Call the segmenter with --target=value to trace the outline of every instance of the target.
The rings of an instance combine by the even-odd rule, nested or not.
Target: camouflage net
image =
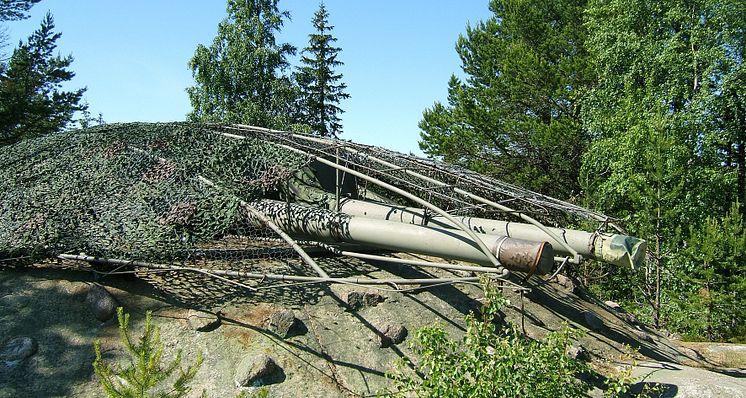
[[[0,259],[19,258],[50,258],[62,253],[84,253],[91,256],[123,258],[134,260],[163,261],[187,257],[212,240],[233,236],[256,236],[258,231],[246,230],[239,203],[262,197],[278,196],[277,185],[308,163],[308,159],[260,139],[232,140],[217,136],[210,127],[187,124],[125,124],[102,126],[29,140],[4,148],[0,155]],[[219,187],[210,187],[199,180],[200,175],[215,182]]]
[[[473,269],[505,276],[503,268],[485,268],[363,255],[338,248],[335,242],[295,242],[270,221],[257,215],[257,208],[290,209],[290,201],[307,207],[310,218],[315,208],[329,220],[339,219],[340,200],[347,198],[369,200],[415,207],[425,205],[425,219],[436,213],[542,223],[549,226],[586,225],[599,231],[610,224],[608,216],[456,167],[372,146],[246,126],[179,123],[133,123],[104,125],[20,142],[0,150],[0,266],[24,266],[42,261],[71,261],[78,267],[100,273],[135,272],[170,289],[178,289],[182,280],[185,292],[197,292],[209,285],[206,280],[240,289],[256,290],[264,281],[277,281],[271,288],[307,283],[345,283],[375,285],[445,283],[471,281],[477,278],[411,279],[349,278],[371,268],[356,259],[391,261],[425,267]],[[309,250],[350,257],[358,272],[327,258],[319,261],[334,267],[319,266],[298,244]]]

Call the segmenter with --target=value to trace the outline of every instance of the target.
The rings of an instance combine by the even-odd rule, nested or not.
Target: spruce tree
[[[120,337],[130,361],[129,365],[121,366],[114,366],[104,362],[100,342],[96,341],[94,347],[96,357],[93,363],[94,372],[99,379],[102,388],[108,397],[115,398],[147,398],[151,397],[166,398],[182,398],[188,396],[192,389],[191,385],[203,361],[202,354],[198,352],[196,359],[188,368],[182,368],[182,352],[178,351],[174,360],[168,363],[164,359],[164,346],[161,340],[159,328],[152,322],[152,312],[148,311],[146,315],[144,331],[138,340],[133,339],[129,330],[129,314],[125,313],[122,307],[117,307]],[[207,393],[203,390],[201,397],[206,397]]]
[[[288,128],[295,120],[295,102],[298,94],[297,89],[288,76],[282,75],[288,66],[287,56],[295,54],[296,48],[287,43],[277,43],[275,35],[279,33],[285,19],[289,19],[289,13],[278,9],[278,0],[227,0],[227,17],[219,24],[217,35],[209,47],[199,45],[189,63],[196,85],[187,89],[193,109],[187,118],[193,121],[242,123],[271,128]]]
[[[316,33],[309,34],[309,45],[303,51],[301,61],[304,66],[299,67],[295,78],[301,90],[301,112],[304,121],[311,129],[312,133],[325,137],[335,137],[343,131],[339,115],[344,112],[339,106],[341,100],[349,98],[349,94],[345,92],[346,84],[341,82],[343,75],[335,72],[335,68],[344,64],[337,58],[341,48],[332,46],[337,40],[331,33],[333,26],[329,25],[328,20],[329,15],[323,3],[321,3],[312,20]]]
[[[27,42],[23,42],[14,50],[6,67],[0,74],[0,145],[10,144],[22,139],[44,135],[62,130],[71,123],[75,112],[84,110],[88,107],[80,102],[86,88],[71,91],[63,91],[61,87],[63,83],[72,79],[75,74],[69,68],[73,61],[72,56],[54,55],[57,41],[62,35],[54,32],[54,22],[50,13],[42,20],[41,27],[30,36]]]

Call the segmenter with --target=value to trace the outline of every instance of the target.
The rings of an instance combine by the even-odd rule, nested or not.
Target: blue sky
[[[29,20],[7,23],[11,47],[37,28],[44,14],[49,10],[53,14],[58,31],[63,33],[58,48],[62,54],[72,54],[75,59],[72,68],[76,73],[70,88],[87,86],[86,98],[94,115],[101,112],[107,122],[183,120],[191,108],[184,88],[194,84],[187,63],[198,43],[209,44],[215,35],[217,25],[225,16],[225,2],[217,0],[135,0],[123,1],[101,0],[44,0],[33,8]],[[401,0],[397,1],[325,0],[338,45],[343,50],[339,58],[346,64],[338,70],[343,73],[351,98],[342,103],[344,133],[341,138],[418,154],[419,131],[417,124],[425,108],[446,97],[447,80],[451,74],[460,72],[460,62],[454,48],[455,42],[468,23],[474,24],[491,16],[485,0]],[[281,9],[290,11],[292,19],[285,24],[279,39],[291,43],[300,49],[305,46],[312,28],[311,19],[318,6],[318,1],[300,0],[280,0]]]

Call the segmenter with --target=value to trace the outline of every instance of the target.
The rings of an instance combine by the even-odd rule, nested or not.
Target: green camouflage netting
[[[132,123],[103,126],[51,135],[0,148],[0,265],[22,265],[53,258],[80,261],[99,258],[192,265],[237,268],[271,259],[276,263],[297,262],[304,254],[278,227],[255,213],[260,199],[281,199],[272,206],[285,206],[284,201],[327,210],[329,220],[302,220],[334,224],[335,213],[348,198],[422,207],[423,220],[451,215],[526,222],[558,226],[585,221],[594,224],[584,236],[595,236],[609,226],[619,229],[605,215],[446,164],[367,145],[239,125],[173,123],[163,124]],[[552,240],[580,262],[579,249],[594,257],[595,239],[574,249],[558,236],[541,238]],[[314,240],[305,243],[317,247],[321,242]],[[466,234],[472,233],[468,226],[460,225]],[[303,261],[314,267],[306,256]]]
[[[0,259],[23,258],[36,259],[53,257],[61,253],[84,253],[91,256],[118,257],[132,260],[145,259],[151,261],[177,258],[203,243],[232,234],[245,235],[239,203],[263,197],[278,196],[278,185],[309,163],[308,158],[256,137],[241,140],[224,138],[210,126],[183,123],[157,124],[113,124],[52,135],[0,148]],[[199,180],[200,175],[218,185],[213,188]]]

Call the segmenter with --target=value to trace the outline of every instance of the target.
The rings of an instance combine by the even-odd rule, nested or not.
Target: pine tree
[[[195,362],[185,369],[181,367],[182,359],[182,352],[178,351],[174,360],[170,362],[164,361],[164,346],[161,341],[159,328],[153,324],[151,310],[146,313],[144,332],[138,340],[134,341],[129,330],[129,314],[125,313],[122,307],[118,307],[117,312],[119,325],[120,339],[130,357],[130,365],[122,367],[114,366],[104,362],[100,342],[96,341],[94,347],[96,357],[93,363],[94,370],[106,395],[112,398],[148,398],[152,397],[167,398],[182,398],[188,396],[192,389],[191,384],[203,362],[202,354],[198,353]],[[206,397],[204,390],[201,397]]]
[[[287,56],[295,54],[296,48],[287,43],[276,43],[275,34],[279,33],[284,21],[290,17],[287,11],[279,11],[276,0],[227,0],[227,17],[219,24],[217,36],[209,47],[199,45],[189,63],[196,85],[187,89],[193,110],[187,117],[193,121],[242,123],[271,128],[288,128],[296,119],[295,111],[298,92],[289,77],[282,75],[288,66]]]
[[[0,22],[20,20],[28,18],[27,12],[37,3],[42,0],[0,0]],[[4,25],[0,25],[0,51],[2,51],[7,44],[8,39],[7,30]],[[2,74],[7,66],[3,64],[6,61],[4,53],[0,53],[0,74]]]
[[[24,19],[28,17],[26,13],[30,10],[32,6],[41,1],[42,0],[0,0],[0,21],[11,21]]]
[[[85,88],[69,92],[61,90],[62,83],[71,80],[75,75],[69,68],[73,61],[73,56],[53,55],[56,48],[56,42],[62,35],[53,31],[55,26],[51,14],[47,14],[39,29],[32,34],[27,41],[14,50],[5,69],[0,75],[0,145],[10,144],[22,139],[44,135],[62,130],[73,121],[74,113],[88,108],[81,101]]]
[[[684,323],[680,327],[688,332],[689,337],[720,341],[728,340],[735,342],[746,340],[746,262],[746,230],[738,202],[735,202],[729,212],[721,218],[708,217],[700,229],[691,228],[685,259],[685,270],[682,274],[685,281],[691,288],[683,301],[686,305],[685,314],[697,313],[701,316],[682,316],[679,322]]]
[[[448,84],[448,104],[437,103],[422,113],[420,148],[427,154],[544,193],[564,198],[579,194],[577,178],[581,155],[587,144],[587,137],[581,123],[579,101],[582,92],[594,79],[585,48],[586,32],[582,21],[586,0],[545,0],[528,2],[520,0],[492,0],[489,7],[495,16],[468,29],[458,40],[455,48],[461,59],[465,79],[452,76]]]
[[[341,82],[343,75],[335,72],[335,68],[344,64],[337,58],[341,49],[332,45],[338,40],[330,34],[334,27],[328,24],[329,15],[323,3],[321,3],[312,20],[316,33],[309,34],[309,45],[303,51],[301,61],[304,66],[298,68],[296,80],[301,90],[301,111],[305,122],[314,134],[325,137],[334,137],[343,131],[339,115],[344,112],[339,106],[341,100],[349,98],[349,94],[345,92],[346,84]]]

